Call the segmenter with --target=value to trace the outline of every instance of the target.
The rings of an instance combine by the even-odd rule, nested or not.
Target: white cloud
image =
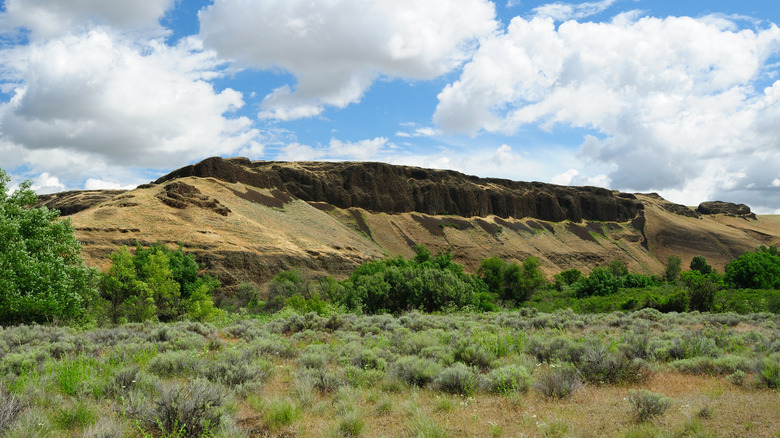
[[[130,190],[135,188],[139,184],[124,184],[111,181],[107,181],[99,179],[88,178],[84,185],[84,190],[100,190],[104,189],[113,190]]]
[[[201,28],[200,35],[207,47],[217,50],[222,57],[234,59],[239,65],[263,69],[280,69],[292,73],[297,80],[294,89],[289,85],[282,86],[266,96],[259,117],[286,120],[316,116],[329,106],[341,108],[358,101],[378,76],[411,79],[430,79],[451,71],[468,60],[477,39],[496,30],[495,5],[488,0],[400,0],[389,2],[367,2],[360,0],[317,2],[302,0],[251,0],[237,1],[217,0],[199,13]]]
[[[292,143],[283,147],[280,152],[276,157],[277,160],[290,161],[309,161],[321,159],[326,156],[327,152],[321,149],[316,149],[310,146],[298,143]]]
[[[759,30],[734,30],[734,24],[723,18],[698,20],[685,17],[635,19],[632,14],[619,16],[609,23],[580,23],[570,20],[557,27],[553,19],[513,19],[505,33],[485,40],[458,80],[441,91],[434,119],[446,132],[461,131],[475,134],[485,131],[512,134],[525,125],[536,125],[553,132],[558,125],[588,129],[594,134],[585,137],[580,148],[580,160],[610,169],[605,180],[615,188],[633,191],[660,191],[712,195],[727,194],[756,182],[761,171],[752,166],[760,156],[780,165],[780,82],[762,91],[754,88],[764,77],[767,60],[780,51],[780,29],[773,25]],[[773,179],[762,175],[764,188]],[[761,201],[777,203],[764,194]]]
[[[394,164],[414,166],[427,168],[446,169],[455,170],[466,174],[526,181],[546,179],[549,171],[549,165],[544,162],[542,156],[536,157],[541,159],[528,159],[513,151],[512,147],[504,144],[494,149],[490,148],[459,149],[441,148],[438,152],[429,154],[416,152],[403,154],[388,154],[382,160]]]
[[[606,10],[614,4],[617,0],[604,0],[596,2],[586,2],[577,4],[569,3],[552,3],[539,6],[532,10],[535,17],[544,18],[550,18],[560,22],[574,19],[576,20],[589,17],[600,13]]]
[[[122,1],[88,0],[69,1],[61,0],[4,0],[5,12],[0,15],[0,32],[5,33],[13,32],[20,28],[29,29],[32,39],[44,39],[60,35],[86,26],[107,25],[117,29],[137,31],[143,29],[157,33],[164,32],[158,21],[173,5],[176,0],[142,0]]]
[[[185,39],[175,46],[168,46],[158,40],[130,40],[106,28],[97,28],[81,34],[69,34],[0,51],[0,79],[14,85],[9,102],[0,103],[0,142],[13,145],[24,152],[24,163],[34,168],[55,169],[77,157],[75,165],[63,170],[71,177],[85,179],[77,172],[95,171],[113,172],[124,166],[139,166],[147,168],[172,168],[209,155],[226,155],[253,144],[258,134],[247,117],[225,117],[243,105],[242,94],[228,88],[218,93],[208,81],[220,75],[220,64],[212,52],[204,51],[194,39]],[[92,173],[88,176],[106,180],[114,179]]]
[[[376,157],[388,144],[388,139],[383,137],[379,137],[369,140],[363,140],[356,142],[345,142],[335,139],[331,139],[329,146],[329,155],[332,157],[337,157],[360,160],[367,160]]]
[[[65,190],[65,185],[55,176],[51,175],[47,172],[43,172],[37,177],[32,180],[32,184],[30,188],[39,194],[45,194],[58,192]]]
[[[567,171],[552,177],[551,184],[575,186],[585,186],[608,187],[610,186],[609,176],[601,174],[594,177],[590,177],[581,173],[575,169],[568,169]]]

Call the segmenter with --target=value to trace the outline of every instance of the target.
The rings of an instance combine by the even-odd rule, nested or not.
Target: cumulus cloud
[[[0,51],[1,77],[13,95],[8,102],[0,103],[0,140],[25,151],[25,164],[50,169],[63,162],[62,156],[79,157],[93,167],[130,166],[170,168],[204,156],[229,153],[251,144],[257,134],[248,118],[225,116],[243,105],[241,94],[228,88],[218,93],[209,81],[220,74],[220,63],[211,52],[203,51],[196,39],[185,39],[175,46],[169,46],[157,40],[129,40],[105,28],[96,28],[85,33],[69,34]],[[84,171],[84,164],[75,166]]]
[[[504,144],[494,148],[487,148],[455,149],[443,147],[434,153],[415,152],[402,154],[398,153],[386,155],[382,160],[394,164],[414,166],[427,168],[446,169],[455,170],[466,174],[526,181],[543,180],[549,168],[541,155],[530,159],[513,150],[511,146]]]
[[[379,158],[381,154],[396,147],[386,138],[382,137],[360,140],[355,142],[347,141],[342,141],[333,137],[327,146],[314,147],[296,142],[290,143],[282,147],[276,158],[281,160],[292,161],[303,161],[318,160],[322,159],[329,160],[341,159],[363,161]]]
[[[780,82],[760,90],[769,58],[780,51],[780,30],[774,25],[754,30],[738,30],[736,24],[723,18],[717,20],[680,17],[635,19],[633,14],[623,14],[606,23],[565,22],[556,28],[553,18],[513,19],[506,32],[483,41],[473,60],[464,67],[461,77],[441,91],[434,119],[446,132],[463,131],[474,134],[484,131],[512,134],[529,123],[553,132],[558,125],[587,129],[593,133],[582,140],[580,158],[608,168],[607,178],[615,188],[643,191],[649,190],[686,191],[693,184],[704,184],[710,197],[744,187],[755,180],[750,165],[762,156],[780,164],[780,122]],[[762,185],[770,187],[775,174]],[[779,203],[764,197],[762,203]]]
[[[21,28],[28,30],[33,39],[44,39],[71,32],[72,30],[96,25],[107,25],[117,29],[135,31],[142,30],[165,33],[158,21],[173,5],[176,0],[143,0],[121,1],[91,0],[68,1],[58,0],[5,0],[5,12],[0,15],[0,32],[7,33],[13,32]]]
[[[604,0],[596,2],[586,2],[577,4],[567,3],[552,3],[539,6],[532,10],[534,16],[541,18],[551,18],[557,21],[565,21],[573,19],[577,20],[595,15],[605,11],[613,5],[618,0]]]
[[[287,120],[316,116],[328,106],[341,108],[358,101],[378,76],[411,79],[430,79],[451,71],[468,59],[477,40],[496,30],[495,5],[489,0],[400,0],[389,2],[367,2],[360,0],[345,0],[333,2],[314,2],[302,0],[249,0],[237,1],[217,0],[199,13],[201,27],[200,36],[207,47],[216,50],[222,57],[234,59],[241,65],[261,69],[280,69],[293,74],[298,83],[280,87],[266,96],[260,118]]]

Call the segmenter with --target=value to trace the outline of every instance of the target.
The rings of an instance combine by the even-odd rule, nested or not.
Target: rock
[[[738,204],[720,201],[712,201],[710,202],[703,202],[698,206],[697,211],[701,214],[710,214],[708,215],[722,214],[734,216],[743,216],[754,217],[749,206],[742,204]]]
[[[36,207],[45,206],[51,209],[59,210],[62,216],[68,216],[74,214],[111,199],[126,192],[125,190],[86,190],[82,191],[70,191],[45,195],[39,195]]]
[[[528,217],[554,222],[591,220],[624,222],[633,219],[645,206],[633,196],[595,187],[573,187],[470,176],[455,171],[427,169],[370,162],[252,162],[245,158],[224,159],[213,157],[196,164],[179,169],[154,182],[160,184],[179,178],[191,176],[217,179],[232,183],[238,182],[259,188],[277,189],[308,202],[324,202],[343,209],[360,208],[373,212],[394,213],[416,212],[431,215],[456,215],[466,217],[495,215],[504,218],[523,218]]]

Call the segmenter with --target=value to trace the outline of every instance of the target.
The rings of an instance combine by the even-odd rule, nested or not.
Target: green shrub
[[[219,387],[199,379],[191,382],[181,383],[176,382],[164,385],[160,390],[159,394],[153,401],[143,400],[131,401],[130,405],[125,407],[126,414],[131,418],[137,420],[141,428],[149,433],[157,433],[161,432],[170,436],[181,436],[192,437],[209,436],[220,425],[224,412],[222,406],[226,397]]]
[[[24,408],[24,404],[21,402],[14,396],[5,392],[4,390],[0,389],[0,435],[1,435],[12,426]]]
[[[77,428],[83,428],[95,422],[97,418],[96,414],[89,406],[82,402],[79,402],[71,406],[62,407],[57,409],[54,415],[54,420],[59,428],[69,430]]]
[[[523,393],[527,392],[531,385],[532,380],[530,375],[526,368],[521,365],[511,364],[493,370],[486,376],[486,383],[487,389],[491,392],[507,395],[519,392]]]
[[[199,359],[192,354],[194,353],[187,351],[168,351],[160,354],[150,360],[148,364],[148,371],[161,377],[167,377],[183,375],[197,375],[201,364]]]
[[[731,287],[749,289],[776,289],[780,288],[780,257],[768,250],[759,249],[754,252],[747,252],[736,259],[731,261],[726,267],[724,277],[725,283]]]
[[[549,398],[566,398],[579,389],[582,385],[580,374],[576,368],[570,364],[551,364],[547,369],[542,371],[533,384],[533,388],[541,394]]]
[[[234,387],[250,383],[258,383],[266,381],[272,375],[273,365],[271,362],[253,357],[250,351],[241,352],[233,350],[229,350],[224,353],[207,362],[203,363],[201,370],[201,375],[213,382],[219,383],[230,387]]]
[[[759,381],[768,388],[776,389],[780,389],[780,356],[772,356],[764,359],[761,363],[758,372]]]
[[[653,417],[663,414],[671,405],[671,399],[659,394],[642,389],[638,391],[629,391],[628,401],[633,409],[637,422],[643,422]]]
[[[429,359],[412,356],[406,356],[398,359],[393,366],[393,372],[395,377],[411,386],[416,386],[420,387],[424,386],[433,380],[441,370],[441,366],[436,362]]]
[[[266,404],[264,415],[264,419],[267,426],[272,430],[276,430],[284,426],[290,425],[301,416],[301,410],[291,401],[287,399],[274,399]]]
[[[588,277],[581,279],[575,286],[575,296],[579,298],[594,296],[603,296],[617,294],[620,284],[620,280],[609,270],[600,267],[596,267],[591,272]]]
[[[447,368],[443,369],[433,381],[433,385],[441,391],[454,394],[469,395],[475,394],[477,389],[477,377],[472,369],[462,363],[458,362]]]
[[[349,412],[342,418],[340,420],[337,427],[338,435],[344,437],[355,437],[360,436],[365,426],[365,424],[359,413],[355,411]]]
[[[609,351],[603,346],[590,346],[583,355],[579,369],[584,379],[590,382],[615,384],[640,382],[647,377],[647,370],[643,360],[632,360],[622,354]]]

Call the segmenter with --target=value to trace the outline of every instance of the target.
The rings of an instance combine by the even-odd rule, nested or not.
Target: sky
[[[767,0],[607,0],[569,3],[522,0],[130,0],[0,0],[0,166],[16,184],[29,178],[38,194],[80,189],[131,188],[210,156],[244,156],[254,160],[360,160],[456,170],[473,175],[568,185],[593,185],[629,192],[656,192],[674,202],[694,206],[704,201],[719,200],[749,204],[755,212],[780,214],[780,33],[780,9]]]

